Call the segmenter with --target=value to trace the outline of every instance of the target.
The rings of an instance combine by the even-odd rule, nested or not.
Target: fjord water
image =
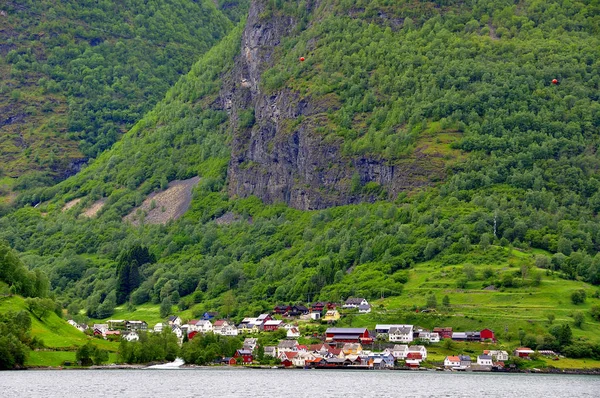
[[[311,397],[472,397],[520,397],[528,395],[538,397],[600,397],[600,377],[592,376],[532,374],[498,374],[431,372],[332,370],[293,370],[271,369],[266,370],[193,368],[194,369],[160,370],[147,369],[137,370],[41,370],[0,372],[0,396],[5,397],[133,397],[220,397]]]

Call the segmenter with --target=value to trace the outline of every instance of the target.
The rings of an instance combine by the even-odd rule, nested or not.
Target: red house
[[[273,312],[276,314],[284,314],[291,310],[291,306],[287,305],[277,305],[276,307],[275,305]]]
[[[237,359],[238,358],[242,358],[242,363],[245,364],[250,364],[253,362],[253,358],[252,351],[248,350],[238,349],[235,354],[233,358]]]
[[[316,302],[318,303],[313,303],[311,307],[312,312],[322,312],[324,309],[326,304],[322,302]]]
[[[281,353],[279,357],[281,361],[281,364],[285,366],[286,367],[292,367],[293,365],[292,359],[298,355],[298,354],[299,353],[295,352],[286,351]]]
[[[224,361],[227,365],[232,366],[233,366],[237,364],[237,362],[235,358],[231,357],[232,358],[224,358]]]
[[[433,329],[433,332],[435,332],[439,334],[440,338],[448,338],[452,339],[452,333],[453,331],[451,327],[437,327]]]
[[[481,330],[480,335],[481,340],[489,340],[496,341],[494,332],[490,329],[486,329],[488,328]]]
[[[373,339],[370,335],[369,331],[365,328],[328,328],[326,331],[326,341],[329,342],[357,343],[369,344],[373,342]]]
[[[274,331],[278,329],[283,323],[283,321],[279,320],[269,320],[263,323],[263,330],[266,331]]]
[[[188,339],[191,340],[195,337],[194,336],[199,332],[195,331],[191,331],[193,332],[188,333]]]

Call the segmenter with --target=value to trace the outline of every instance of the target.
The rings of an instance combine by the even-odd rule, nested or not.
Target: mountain
[[[145,2],[133,0],[100,2],[62,1],[7,1],[0,4],[0,43],[0,73],[2,80],[0,87],[1,173],[14,178],[24,176],[12,184],[16,190],[51,184],[53,180],[75,174],[88,158],[93,158],[116,142],[120,136],[155,105],[182,74],[186,73],[195,60],[229,31],[233,25],[211,1],[174,0]],[[232,18],[238,2],[231,2]]]
[[[429,295],[459,304],[452,318],[418,318],[424,324],[438,320],[474,327],[484,321],[500,329],[502,321],[536,334],[546,333],[549,313],[564,323],[580,310],[586,319],[576,336],[597,340],[592,330],[600,325],[589,310],[599,304],[600,262],[598,135],[600,127],[599,9],[595,2],[431,1],[270,1],[252,0],[247,18],[210,49],[120,140],[72,177],[54,186],[24,190],[0,222],[0,234],[31,268],[43,270],[65,306],[72,302],[87,309],[89,316],[104,317],[124,298],[133,306],[172,301],[193,315],[218,308],[234,317],[262,311],[279,302],[342,299],[354,294],[377,300],[379,318],[413,315],[412,308],[425,306]],[[583,290],[585,302],[567,304]],[[134,268],[135,283],[125,283]],[[138,256],[146,249],[155,257]]]

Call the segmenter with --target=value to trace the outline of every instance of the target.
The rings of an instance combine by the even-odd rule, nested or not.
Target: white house
[[[484,354],[477,356],[477,365],[484,366],[491,366],[493,365],[492,356]]]
[[[487,353],[494,359],[498,362],[501,362],[508,361],[509,357],[509,355],[506,351],[496,350],[491,350]]]
[[[108,325],[106,324],[94,324],[93,327],[94,332],[96,329],[104,335],[109,329]]]
[[[347,309],[352,308],[357,308],[362,305],[363,306],[369,305],[368,301],[366,299],[362,298],[348,298],[342,307],[343,308]]]
[[[137,332],[133,331],[131,331],[127,333],[123,335],[122,334],[122,339],[124,339],[129,342],[137,341],[139,340],[139,336]]]
[[[162,323],[158,323],[153,327],[154,332],[159,333],[161,333],[164,327],[164,324]]]
[[[237,336],[238,334],[238,330],[235,326],[229,325],[223,326],[225,327],[220,328],[218,332],[216,331],[214,332],[225,336]]]
[[[304,367],[307,360],[311,361],[315,359],[316,359],[316,357],[313,353],[309,352],[298,352],[298,354],[292,358],[292,362],[294,366],[299,367]]]
[[[396,342],[409,343],[413,341],[413,325],[403,325],[401,326],[394,326],[390,327],[388,334],[390,342]]]
[[[447,368],[451,368],[460,367],[460,358],[457,356],[447,356],[444,361],[444,367]]]
[[[207,333],[213,331],[213,326],[211,322],[207,320],[198,320],[195,325],[196,331],[200,332],[201,333]]]
[[[397,359],[401,359],[401,360],[405,359],[409,351],[408,345],[394,345],[393,349],[392,350],[392,355]]]
[[[178,316],[169,316],[168,321],[169,325],[172,326],[174,325],[181,326],[182,322],[182,319]]]
[[[432,332],[426,329],[424,329],[420,328],[413,331],[413,335],[414,339],[416,339],[424,341],[431,343],[437,343],[441,340],[440,339],[439,333],[435,332]]]
[[[297,327],[295,327],[293,328],[288,330],[287,333],[286,337],[289,338],[296,338],[300,337],[300,333]]]
[[[248,350],[253,352],[255,349],[258,343],[257,344],[258,339],[254,338],[245,338],[243,344],[243,349]]]
[[[172,332],[176,335],[178,339],[181,339],[183,336],[183,332],[181,328],[177,325],[175,324],[171,326],[171,328]]]

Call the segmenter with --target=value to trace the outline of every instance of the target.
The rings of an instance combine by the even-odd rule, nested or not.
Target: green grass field
[[[110,352],[110,360],[114,362],[116,359],[116,354],[119,344],[101,339],[93,338],[84,334],[53,313],[51,313],[41,320],[31,314],[30,316],[32,323],[31,333],[32,337],[36,337],[42,340],[47,350],[48,351],[30,351],[26,366],[60,366],[64,360],[75,361],[75,352],[78,347],[90,341],[97,346]],[[17,296],[0,297],[0,313],[4,313],[10,311],[17,311],[26,310],[25,300],[21,297]],[[61,351],[53,351],[53,349],[58,349]]]

